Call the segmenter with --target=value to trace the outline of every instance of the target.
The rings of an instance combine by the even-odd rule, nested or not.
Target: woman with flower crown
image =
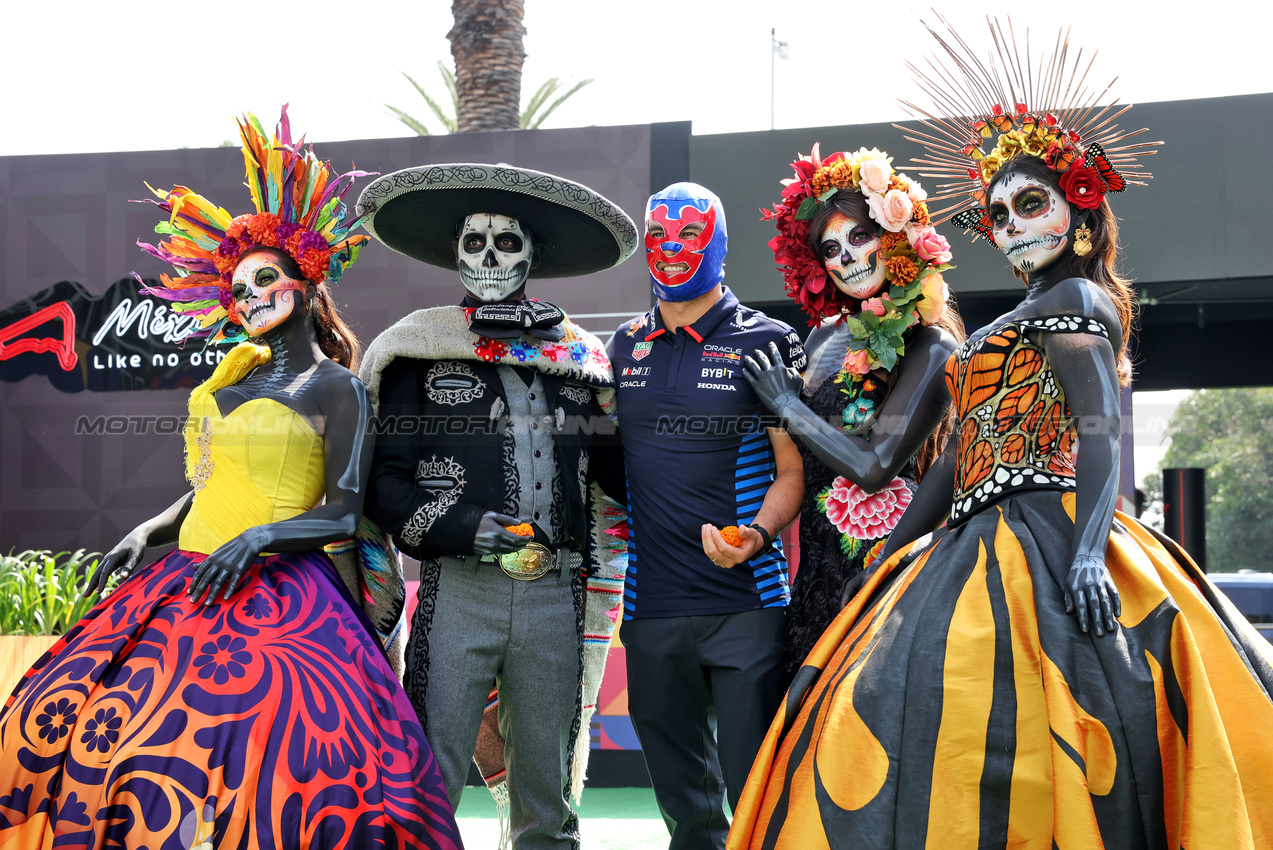
[[[1120,390],[1128,381],[1131,290],[1117,272],[1117,226],[1106,195],[1148,177],[1135,162],[1149,145],[1126,143],[1112,107],[1098,107],[1064,41],[1038,64],[1010,55],[988,69],[957,35],[940,42],[954,62],[932,78],[913,68],[947,110],[959,108],[964,118],[927,117],[909,138],[929,148],[920,173],[949,180],[934,202],[968,193],[975,205],[952,218],[1003,251],[1027,287],[1021,304],[966,340],[946,366],[957,426],[863,583],[808,656],[817,681],[788,699],[753,767],[730,834],[730,848],[829,847],[1246,848],[1273,847],[1273,651],[1177,545],[1115,510],[1119,470]],[[992,23],[997,49],[1018,42]]]
[[[943,377],[944,363],[963,337],[962,323],[949,299],[942,272],[950,267],[950,245],[931,226],[922,186],[892,168],[889,156],[873,148],[821,157],[816,144],[811,155],[792,163],[796,178],[785,180],[782,200],[766,213],[780,233],[769,243],[783,272],[787,292],[809,315],[814,328],[805,345],[810,360],[802,379],[769,352],[744,359],[756,392],[795,438],[804,462],[805,496],[800,519],[800,563],[788,612],[784,658],[786,677],[791,682],[811,648],[842,607],[845,589],[877,552],[911,500],[913,490],[949,436],[949,397]]]
[[[170,300],[175,311],[197,315],[212,342],[239,342],[191,395],[186,435],[187,475],[193,488],[165,512],[139,526],[103,558],[93,583],[101,590],[117,570],[127,577],[27,672],[0,714],[0,847],[245,848],[457,848],[462,843],[429,744],[372,625],[321,547],[354,536],[363,503],[372,448],[367,395],[355,372],[359,345],[335,310],[329,287],[355,259],[364,236],[352,236],[342,200],[358,171],[333,179],[329,167],[291,138],[285,109],[273,140],[250,114],[239,126],[255,213],[235,218],[182,186],[158,195],[169,218],[155,229],[170,240],[145,251],[176,266],[179,275],[147,293]],[[145,548],[174,542],[178,550],[141,567]]]

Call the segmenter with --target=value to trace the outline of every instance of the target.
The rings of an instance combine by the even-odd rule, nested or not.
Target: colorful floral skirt
[[[1119,630],[1103,637],[1082,633],[1062,601],[1073,529],[1074,495],[1040,490],[1010,497],[899,552],[883,566],[835,620],[805,661],[753,767],[729,837],[729,848],[1119,848],[1267,848],[1273,846],[1273,658],[1270,647],[1174,544],[1119,513],[1105,557],[1123,604]]]
[[[316,552],[263,557],[252,567],[246,583],[231,600],[206,607],[191,604],[184,594],[202,555],[177,551],[139,570],[68,632],[24,677],[0,714],[0,847],[177,848],[457,848],[462,844],[434,758],[416,716],[362,612],[353,604],[326,556]]]

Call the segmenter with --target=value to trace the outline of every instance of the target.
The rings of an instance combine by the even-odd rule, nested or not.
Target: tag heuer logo
[[[652,349],[653,342],[640,342],[635,344],[633,352],[633,359],[639,361],[648,355]]]

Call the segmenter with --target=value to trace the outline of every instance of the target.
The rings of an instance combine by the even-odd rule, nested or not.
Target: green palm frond
[[[551,77],[539,86],[526,104],[520,116],[521,129],[537,129],[564,102],[587,85],[595,81],[591,77],[576,83],[549,104],[549,100],[565,85],[560,77]],[[442,125],[445,133],[457,133],[458,96],[455,73],[442,61],[438,61],[438,69],[451,102],[451,108],[449,112],[406,72],[401,73],[424,100],[432,113]],[[419,135],[431,135],[429,128],[420,120],[403,110],[388,104],[384,104],[396,118]]]
[[[594,82],[594,78],[589,78],[579,81],[544,109],[544,105],[551,96],[561,87],[562,83],[558,77],[552,77],[539,87],[528,103],[521,117],[521,125],[523,129],[537,129],[561,104],[590,83]]]
[[[412,116],[393,106],[388,104],[384,104],[399,120],[419,135],[424,136],[431,135],[427,126]]]

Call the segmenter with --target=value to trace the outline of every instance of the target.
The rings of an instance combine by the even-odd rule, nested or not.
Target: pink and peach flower
[[[902,479],[895,478],[877,493],[868,493],[856,484],[841,476],[834,479],[825,501],[827,519],[842,533],[858,540],[871,540],[885,536],[893,530],[912,499],[911,491]]]

